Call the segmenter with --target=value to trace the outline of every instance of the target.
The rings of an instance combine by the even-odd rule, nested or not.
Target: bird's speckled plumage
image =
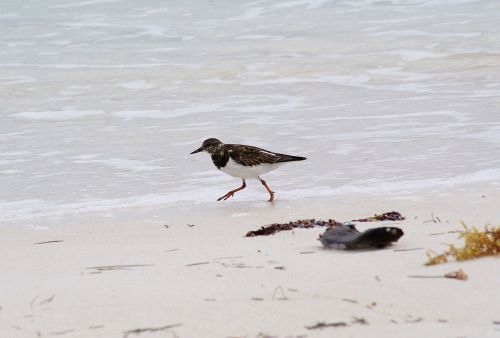
[[[246,186],[245,179],[250,178],[258,178],[266,188],[271,196],[270,201],[272,201],[274,193],[270,190],[265,181],[260,178],[260,176],[279,167],[288,162],[301,161],[307,158],[272,152],[264,149],[248,145],[234,144],[225,144],[214,138],[209,138],[203,142],[202,146],[190,154],[192,154],[203,151],[209,153],[215,166],[220,170],[234,177],[239,177],[243,179],[243,184],[241,188],[231,191],[227,194],[219,199],[226,199],[230,197],[237,191],[242,189]]]

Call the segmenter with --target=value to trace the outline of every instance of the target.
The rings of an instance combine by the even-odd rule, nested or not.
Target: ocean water
[[[138,213],[148,222],[161,222],[177,212],[189,213],[190,208],[216,208],[231,215],[246,215],[246,205],[267,209],[265,192],[257,181],[234,199],[222,205],[214,200],[241,182],[216,171],[207,155],[189,155],[205,138],[216,137],[227,143],[248,143],[278,152],[307,156],[309,160],[285,166],[265,177],[278,196],[277,208],[289,201],[319,197],[333,201],[351,196],[370,196],[416,198],[424,192],[456,190],[471,194],[478,183],[498,191],[500,179],[500,2],[493,0],[331,0],[235,1],[32,0],[0,2],[0,224],[40,225],[84,223],[90,218],[125,223],[131,214]]]

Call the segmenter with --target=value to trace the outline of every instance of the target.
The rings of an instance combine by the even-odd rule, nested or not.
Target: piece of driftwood
[[[322,244],[327,248],[343,250],[372,249],[383,248],[398,240],[404,233],[400,228],[392,227],[382,227],[369,229],[362,232],[360,232],[351,224],[328,228],[319,238]]]

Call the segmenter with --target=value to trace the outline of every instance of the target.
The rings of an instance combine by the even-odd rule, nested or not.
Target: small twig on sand
[[[76,331],[73,329],[67,329],[69,330],[57,331],[50,332],[50,334],[55,335],[62,335],[72,332]]]
[[[277,286],[279,287],[276,287],[273,293],[273,295],[272,299],[275,300],[286,300],[290,299],[284,294],[284,291],[282,287],[281,286]],[[276,297],[278,292],[279,290],[281,293],[281,297],[278,298]]]
[[[420,247],[417,248],[413,248],[403,249],[394,249],[393,251],[399,252],[410,251],[422,250],[426,248]]]
[[[55,294],[52,295],[52,296],[46,299],[39,302],[38,305],[41,305],[45,303],[48,303],[53,302],[51,301],[55,298]]]
[[[139,267],[143,267],[154,266],[153,264],[134,264],[132,265],[115,265],[103,266],[87,267],[86,270],[109,271],[112,270],[128,270],[131,268]]]
[[[440,276],[438,275],[409,275],[406,277],[411,278],[442,278],[455,279],[464,281],[468,279],[468,275],[461,269],[457,271],[453,271]]]
[[[453,233],[458,233],[462,231],[447,231],[449,232],[433,233],[428,235],[430,236],[441,235]]]
[[[38,296],[34,297],[30,303],[30,307],[33,308],[37,299],[41,296],[40,295],[36,295]]]
[[[306,326],[305,328],[309,330],[320,329],[322,329],[332,327],[344,327],[348,326],[348,324],[344,322],[335,322],[331,323],[319,322],[317,324],[310,326]]]
[[[410,318],[404,321],[407,323],[418,323],[422,321],[424,319],[421,317],[417,317],[419,318]]]
[[[169,325],[153,328],[155,327],[147,328],[141,328],[125,331],[123,333],[123,338],[127,338],[130,335],[135,334],[133,335],[138,335],[147,332],[155,332],[168,330],[177,327],[181,326],[183,324],[171,324],[173,325]]]
[[[365,320],[367,319],[356,317],[353,316],[352,324],[367,325],[368,325],[368,322]]]
[[[104,325],[93,325],[89,326],[89,329],[99,329],[104,328]]]
[[[333,323],[318,322],[318,323],[312,326],[306,326],[306,329],[312,330],[313,329],[321,329],[331,327],[345,327],[350,326],[348,323],[344,322],[331,322]],[[353,316],[352,319],[351,324],[362,325],[369,325],[369,324],[366,320],[366,319]]]
[[[357,304],[359,302],[357,301],[352,299],[344,298],[341,300],[343,301]]]
[[[34,243],[36,245],[45,244],[52,243],[56,243],[63,242],[63,240],[49,240],[51,241],[47,241]]]
[[[230,259],[239,259],[244,257],[242,256],[224,256],[226,257],[222,257],[214,258],[213,261],[221,260]]]
[[[441,221],[439,217],[434,215],[434,212],[431,212],[431,219],[423,222],[423,224],[432,222],[435,223],[441,223]]]
[[[210,264],[210,262],[208,261],[204,262],[202,262],[187,264],[186,267],[201,265]]]

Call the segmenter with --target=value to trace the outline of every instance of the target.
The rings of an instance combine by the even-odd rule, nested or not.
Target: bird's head
[[[190,153],[193,154],[204,151],[210,154],[212,154],[216,152],[223,144],[222,142],[217,139],[213,138],[209,138],[204,141],[201,147]]]

